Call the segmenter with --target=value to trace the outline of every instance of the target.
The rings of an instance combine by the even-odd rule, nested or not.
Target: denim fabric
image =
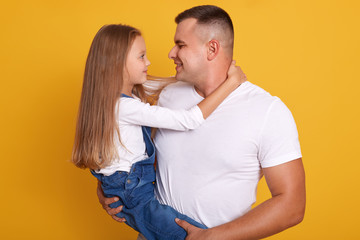
[[[105,196],[110,197],[118,196],[120,200],[110,205],[111,209],[123,205],[123,211],[116,215],[121,218],[125,218],[126,222],[129,226],[143,234],[147,240],[176,240],[185,239],[186,235],[186,231],[175,223],[174,218],[183,219],[191,224],[201,228],[206,228],[205,226],[180,213],[168,206],[160,204],[155,198],[154,194],[155,172],[154,167],[155,153],[155,149],[150,137],[150,128],[146,127],[142,127],[147,151],[149,158],[135,163],[131,168],[130,172],[116,172],[108,177],[91,171],[93,175],[101,181]]]

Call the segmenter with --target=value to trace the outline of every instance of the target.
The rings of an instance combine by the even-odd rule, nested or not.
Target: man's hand
[[[120,218],[116,216],[116,214],[122,211],[122,206],[120,206],[116,208],[110,208],[109,205],[110,204],[115,202],[119,200],[117,197],[111,198],[106,198],[104,195],[103,190],[102,190],[100,181],[98,181],[97,194],[99,201],[102,206],[111,217],[115,220],[122,223],[123,222],[127,221],[126,220],[125,218]]]
[[[176,217],[175,222],[187,232],[187,235],[186,240],[209,240],[211,239],[211,235],[210,234],[209,229],[202,229],[190,224],[184,220],[181,220],[177,218]]]

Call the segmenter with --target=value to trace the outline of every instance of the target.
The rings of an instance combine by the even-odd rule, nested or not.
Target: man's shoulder
[[[241,98],[245,98],[248,101],[254,103],[266,103],[270,104],[274,101],[279,100],[279,98],[275,96],[272,95],[268,92],[262,88],[248,81],[244,83],[243,84],[242,88],[240,88],[237,95],[241,97]]]
[[[271,96],[270,93],[265,90],[259,86],[255,84],[248,81],[247,80],[244,84],[243,82],[244,87],[244,91],[248,94],[250,94],[254,96],[260,96],[267,97]]]
[[[272,112],[277,114],[274,115],[281,116],[280,112],[284,113],[289,115],[290,111],[284,102],[279,97],[271,95],[271,94],[262,88],[254,84],[250,83],[247,90],[246,97],[247,101],[251,107],[255,112],[262,112],[268,114]]]

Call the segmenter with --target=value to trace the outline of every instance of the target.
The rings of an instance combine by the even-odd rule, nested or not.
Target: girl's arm
[[[227,96],[244,82],[247,80],[245,75],[239,66],[235,66],[235,61],[233,61],[228,71],[228,77],[221,85],[202,101],[198,104],[198,106],[202,112],[204,119],[206,119],[223,101]]]
[[[190,109],[187,110],[183,109],[171,109],[158,106],[152,106],[148,103],[144,103],[132,98],[121,98],[119,108],[119,124],[129,124],[176,130],[183,131],[199,127],[204,121],[229,94],[239,86],[243,82],[247,80],[240,68],[232,64],[228,72],[228,79],[222,84],[212,93],[201,102]]]

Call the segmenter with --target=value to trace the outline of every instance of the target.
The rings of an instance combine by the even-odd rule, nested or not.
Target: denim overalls
[[[186,236],[186,231],[175,223],[174,219],[177,218],[184,220],[195,226],[202,228],[207,228],[170,207],[159,203],[154,196],[155,172],[154,168],[155,154],[155,147],[150,138],[151,132],[151,128],[142,126],[143,135],[146,146],[146,150],[149,157],[132,165],[130,172],[125,172],[119,171],[109,176],[105,176],[91,171],[93,175],[101,181],[103,190],[106,197],[119,197],[120,201],[110,204],[110,208],[115,208],[123,204],[123,211],[116,215],[121,218],[125,218],[127,224],[144,235],[147,240],[183,240]]]

